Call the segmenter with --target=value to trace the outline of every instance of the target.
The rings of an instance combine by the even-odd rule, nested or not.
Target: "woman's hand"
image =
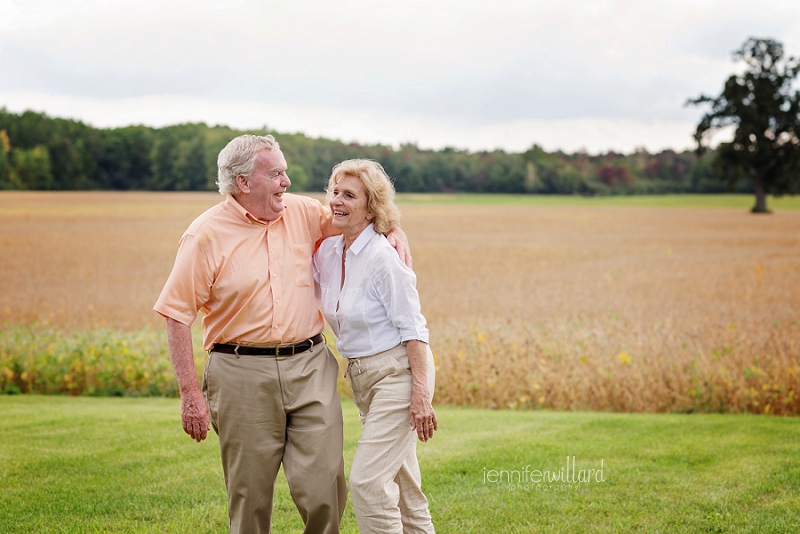
[[[432,438],[435,430],[438,430],[438,422],[436,418],[435,412],[429,400],[430,397],[426,387],[424,393],[412,388],[412,395],[410,408],[411,428],[417,432],[419,440],[425,442]]]

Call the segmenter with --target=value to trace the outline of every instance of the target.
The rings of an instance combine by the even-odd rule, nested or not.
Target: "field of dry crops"
[[[436,399],[441,403],[494,407],[652,411],[708,411],[800,414],[800,211],[780,211],[768,216],[752,216],[745,209],[609,207],[584,203],[574,206],[487,203],[477,196],[474,203],[403,202],[403,225],[411,242],[424,312],[428,320],[438,369]],[[33,323],[67,331],[106,328],[122,330],[160,329],[163,323],[151,308],[170,270],[180,235],[196,215],[220,200],[219,194],[205,193],[13,193],[0,193],[0,293],[3,297],[0,318],[6,330]]]

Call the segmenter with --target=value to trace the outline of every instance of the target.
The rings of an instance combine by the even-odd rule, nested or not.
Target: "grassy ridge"
[[[533,344],[521,347],[511,346],[505,339],[508,334],[486,331],[469,342],[453,341],[447,344],[459,347],[456,359],[437,358],[437,400],[446,404],[494,408],[537,409],[552,407],[569,410],[590,408],[626,412],[678,412],[759,413],[796,416],[800,411],[800,402],[795,393],[800,387],[800,372],[793,346],[780,347],[773,341],[770,356],[751,361],[746,354],[754,352],[740,347],[707,355],[698,354],[680,365],[676,357],[652,356],[648,359],[634,358],[624,353],[605,363],[567,350],[554,355]],[[168,354],[165,331],[146,329],[130,332],[107,329],[68,332],[39,325],[6,325],[0,331],[0,393],[16,394],[27,393],[102,396],[147,396],[178,397],[178,387]],[[340,361],[339,390],[342,397],[352,398],[348,382],[343,377],[344,361],[336,350],[334,334],[327,328],[325,334],[329,347]],[[197,376],[201,379],[207,356],[202,349],[201,332],[196,327],[193,332]],[[499,387],[496,376],[501,365],[511,379]],[[737,342],[733,338],[727,343],[734,348]],[[501,363],[496,358],[498,353],[505,355]]]
[[[649,415],[495,411],[439,407],[437,411],[443,428],[430,443],[418,447],[424,487],[429,499],[438,533],[626,532],[796,532],[800,527],[800,427],[796,419],[721,415]],[[225,532],[226,504],[216,435],[197,445],[181,432],[178,401],[174,399],[105,399],[31,395],[0,397],[0,411],[5,416],[0,452],[0,532]],[[493,474],[561,470],[574,455],[577,471],[603,467],[602,480],[579,484],[515,484],[513,488]],[[275,532],[301,532],[302,526],[281,475],[275,503]],[[352,402],[345,404],[345,457],[348,470],[360,431]],[[342,532],[356,533],[351,503],[347,505]]]
[[[5,324],[0,329],[0,393],[15,394],[25,393],[128,397],[152,396],[161,397],[179,397],[179,389],[169,357],[165,331],[147,328],[131,332],[109,329],[100,329],[84,331],[65,331],[35,323],[31,325]],[[199,328],[192,328],[195,365],[199,380],[201,378],[208,354],[202,348],[202,334]],[[329,346],[344,367],[342,360],[335,346],[335,338],[330,330],[326,329],[325,333]],[[349,383],[339,374],[339,390],[342,395],[351,397]]]
[[[9,393],[32,393],[107,396],[178,396],[178,388],[169,358],[164,331],[154,331],[148,328],[133,332],[105,329],[66,332],[35,323],[31,325],[5,325],[0,331],[0,390]],[[205,360],[199,332],[194,331],[194,338],[196,367],[202,370]]]
[[[553,206],[576,206],[589,207],[593,206],[636,207],[703,208],[733,208],[750,209],[754,204],[754,195],[732,194],[692,194],[609,196],[586,197],[574,195],[522,195],[500,194],[472,194],[468,193],[448,194],[398,194],[398,202],[402,204],[428,203],[433,204],[466,204]],[[800,196],[785,196],[778,198],[770,196],[768,200],[768,208],[776,210],[800,210]]]

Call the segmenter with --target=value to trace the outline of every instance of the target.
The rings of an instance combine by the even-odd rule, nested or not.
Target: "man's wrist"
[[[427,395],[429,393],[428,389],[427,384],[422,383],[420,384],[416,384],[412,383],[412,395],[415,393],[423,394]]]
[[[179,390],[181,397],[192,395],[196,393],[201,393],[199,384],[196,379],[192,380],[187,380],[185,381],[179,380]]]

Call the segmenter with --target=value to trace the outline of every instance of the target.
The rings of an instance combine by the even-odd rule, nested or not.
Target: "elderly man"
[[[336,388],[338,365],[321,336],[324,324],[317,306],[312,269],[312,256],[321,240],[334,233],[330,212],[316,200],[284,193],[290,184],[285,158],[273,136],[243,135],[232,140],[218,155],[218,187],[225,200],[196,218],[182,237],[174,268],[154,308],[165,317],[170,355],[180,387],[183,430],[198,442],[206,438],[210,420],[219,437],[229,510],[230,533],[270,532],[274,483],[282,462],[294,501],[304,521],[306,533],[337,533],[346,498],[342,451],[342,411]],[[209,353],[201,392],[195,373],[190,327],[199,311],[203,311],[203,346]],[[391,236],[402,258],[409,262],[406,237],[398,228]]]

